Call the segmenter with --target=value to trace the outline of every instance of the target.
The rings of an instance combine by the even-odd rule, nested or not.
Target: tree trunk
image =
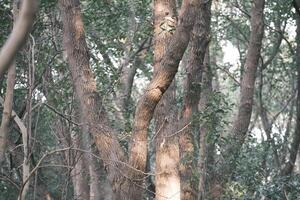
[[[202,73],[203,69],[204,59],[208,46],[210,38],[210,26],[211,14],[210,10],[211,6],[211,1],[207,1],[201,0],[199,13],[196,17],[196,20],[193,28],[191,41],[190,44],[189,60],[186,71],[187,71],[186,94],[184,98],[184,106],[182,112],[182,126],[184,129],[183,133],[180,136],[180,154],[181,160],[185,160],[181,165],[180,170],[182,183],[182,187],[181,191],[182,193],[181,198],[185,200],[191,200],[197,198],[197,188],[196,177],[193,177],[195,173],[194,172],[196,169],[195,149],[194,148],[195,144],[191,126],[190,124],[193,119],[193,115],[197,114],[198,110],[198,106],[200,98],[201,86]]]
[[[63,17],[63,26],[64,32],[63,41],[71,74],[73,85],[79,105],[79,110],[83,120],[81,124],[87,126],[89,131],[93,136],[102,159],[108,172],[108,177],[116,194],[116,199],[140,199],[142,196],[147,154],[147,130],[155,108],[160,99],[171,83],[177,71],[178,65],[188,44],[190,31],[193,26],[195,13],[198,4],[196,0],[191,1],[188,8],[181,19],[172,39],[169,44],[168,49],[166,54],[160,63],[159,71],[150,83],[147,90],[140,100],[136,110],[133,133],[128,164],[125,163],[125,158],[123,150],[117,140],[116,136],[111,128],[102,121],[106,121],[105,111],[101,104],[101,100],[96,89],[96,83],[89,65],[89,58],[87,44],[86,45],[84,30],[80,12],[80,4],[78,0],[60,0],[60,5]]]
[[[4,45],[1,49],[0,54],[0,77],[3,77],[4,74],[8,68],[13,62],[15,55],[25,42],[29,33],[31,30],[34,20],[37,9],[37,4],[38,4],[37,0],[24,0],[21,7],[20,16],[16,22],[11,34]]]
[[[14,60],[8,71],[7,80],[7,84],[6,89],[5,98],[3,106],[3,111],[1,124],[0,131],[0,165],[5,159],[5,154],[7,146],[7,139],[9,124],[11,118],[11,114],[13,105],[13,96],[15,83],[16,69],[15,62]],[[16,21],[16,20],[18,16],[18,10],[17,3],[13,1],[13,5],[14,25]]]
[[[226,180],[234,172],[235,166],[235,161],[238,157],[240,149],[243,144],[247,134],[248,129],[250,122],[253,104],[254,90],[255,82],[257,67],[258,67],[261,48],[263,35],[264,31],[264,23],[263,21],[264,17],[263,13],[265,2],[264,0],[254,0],[252,5],[251,18],[251,31],[249,43],[242,79],[240,93],[240,99],[238,107],[238,113],[233,126],[233,137],[234,141],[225,151],[225,157],[226,163],[224,167],[225,172],[224,175]]]
[[[7,144],[7,140],[9,125],[11,117],[12,108],[13,104],[13,97],[15,82],[15,77],[16,73],[15,64],[14,64],[9,68],[8,72],[7,83],[5,98],[4,104],[3,113],[0,130],[0,165],[5,159],[5,155]]]
[[[120,89],[118,90],[117,101],[119,105],[122,117],[120,118],[121,130],[126,131],[128,131],[130,119],[130,102],[133,83],[136,72],[138,66],[134,63],[130,64],[131,54],[134,47],[134,39],[137,27],[135,10],[136,10],[134,2],[131,1],[133,0],[129,0],[129,7],[128,28],[126,41],[123,48],[124,50],[124,55],[121,61],[120,67],[121,69],[120,85]]]
[[[293,170],[297,156],[298,150],[299,150],[300,138],[300,56],[299,58],[300,52],[300,11],[299,13],[300,1],[298,0],[294,0],[293,4],[296,10],[296,27],[297,25],[296,34],[296,41],[297,47],[295,56],[297,69],[297,90],[296,111],[296,126],[291,145],[290,150],[289,158],[287,163],[285,163],[284,167],[281,172],[281,176],[282,175],[286,176],[291,174]]]
[[[174,81],[163,95],[155,110],[154,119],[155,117],[155,132],[154,136],[156,147],[156,155],[155,182],[156,186],[155,191],[157,200],[169,199],[178,200],[180,199],[180,180],[178,168],[179,162],[179,149],[177,136],[166,138],[176,132],[177,128],[177,116],[175,92],[175,84]],[[165,56],[167,45],[171,39],[177,22],[176,13],[176,4],[174,0],[155,0],[154,3],[154,73],[158,73],[160,60]]]
[[[81,116],[80,119],[83,125],[81,128],[82,130],[86,129],[92,133],[102,158],[107,166],[109,178],[115,190],[119,188],[118,184],[120,177],[122,177],[121,173],[117,169],[122,169],[120,162],[125,161],[123,151],[111,129],[106,125],[101,123],[105,117],[100,113],[102,110],[101,100],[96,89],[96,83],[89,65],[89,59],[88,50],[85,38],[83,23],[81,17],[80,5],[79,0],[60,0],[60,6],[63,17],[63,27],[64,31],[63,40],[63,44],[67,55],[67,59],[71,73],[73,85],[78,103],[79,112]]]
[[[207,138],[210,130],[208,122],[204,122],[204,123],[200,125],[199,152],[199,156],[198,167],[200,175],[199,181],[198,194],[198,200],[203,200],[208,199],[209,195],[212,177],[212,169],[214,160],[213,155],[214,157],[214,143],[208,143]],[[212,94],[212,81],[213,77],[212,70],[210,66],[210,59],[209,50],[208,48],[205,57],[203,74],[202,81],[201,96],[198,109],[202,111],[206,109],[210,101],[210,97]]]
[[[248,50],[246,57],[246,63],[245,61],[244,71],[241,84],[240,95],[240,99],[237,118],[234,123],[234,136],[239,144],[239,146],[242,145],[246,136],[251,117],[253,102],[255,80],[261,48],[264,29],[263,14],[264,7],[265,1],[263,0],[254,0],[251,15],[251,32]]]

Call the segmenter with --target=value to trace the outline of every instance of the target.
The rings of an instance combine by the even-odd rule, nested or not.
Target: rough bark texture
[[[210,24],[211,12],[210,14],[211,1],[200,0],[200,6],[193,29],[190,43],[189,60],[186,71],[187,71],[186,94],[184,98],[184,107],[182,113],[182,127],[184,127],[192,121],[192,117],[198,112],[198,105],[200,98],[201,87],[201,83],[204,59],[207,48],[209,43],[210,37]],[[191,126],[187,126],[184,130],[180,137],[180,146],[181,160],[185,161],[181,165],[180,170],[182,183],[181,184],[182,187],[181,192],[181,199],[188,200],[197,199],[197,185],[195,181],[197,177],[193,177],[194,172],[196,164],[195,161],[195,152],[194,145],[195,145]]]
[[[89,131],[93,136],[108,173],[108,177],[116,194],[116,199],[140,199],[142,194],[145,175],[144,170],[145,172],[147,153],[147,130],[155,108],[161,97],[171,83],[177,71],[178,65],[186,48],[189,41],[189,35],[194,22],[195,11],[197,7],[197,1],[191,1],[190,5],[183,16],[170,44],[165,57],[160,63],[159,72],[154,77],[145,93],[142,97],[138,104],[135,117],[134,128],[128,164],[125,164],[125,158],[123,150],[118,142],[113,130],[107,125],[102,122],[105,121],[104,109],[101,105],[101,100],[96,89],[96,83],[89,65],[89,59],[88,50],[85,39],[83,24],[80,13],[80,5],[78,0],[60,0],[60,6],[62,11],[64,32],[63,41],[72,78],[73,85],[79,104],[79,109],[83,119],[82,124],[88,127]]]
[[[90,164],[88,158],[87,160],[88,154],[87,154],[80,152],[74,152],[73,157],[71,158],[73,161],[73,168],[71,172],[72,181],[74,190],[74,199],[83,200],[88,200],[90,199],[89,180],[88,182],[89,175],[88,164]],[[84,146],[86,145],[82,144],[85,142],[80,132],[76,134],[72,140],[73,145],[76,148],[80,149],[87,150]],[[87,133],[82,133],[85,134],[89,134]]]
[[[297,27],[296,32],[296,39],[297,47],[295,56],[296,60],[297,72],[297,90],[296,111],[296,126],[291,145],[290,150],[289,158],[287,163],[285,163],[284,167],[281,172],[282,175],[289,175],[292,173],[295,163],[296,160],[300,142],[300,59],[298,55],[300,55],[300,13],[296,11],[296,23]],[[295,0],[294,2],[294,6],[296,10],[298,10],[300,6],[300,2],[299,0]]]
[[[3,112],[3,113],[0,130],[0,165],[5,159],[5,155],[7,144],[7,140],[9,125],[11,117],[12,108],[13,104],[13,97],[15,82],[15,77],[16,73],[15,68],[15,64],[14,64],[9,68],[8,72],[7,83]]]
[[[191,1],[188,7],[180,19],[179,18],[179,23],[173,36],[166,49],[166,54],[161,60],[159,64],[157,73],[155,73],[153,78],[146,90],[144,94],[139,101],[137,106],[134,124],[134,128],[131,146],[130,151],[130,155],[129,164],[135,168],[144,171],[146,166],[147,150],[147,130],[149,126],[151,120],[153,116],[154,109],[160,100],[163,94],[171,84],[174,78],[178,68],[179,63],[188,44],[190,36],[190,32],[193,26],[195,13],[198,5],[198,1]],[[131,176],[137,180],[146,176],[140,173],[135,173],[135,176]],[[135,190],[139,188],[129,188]]]
[[[82,130],[87,129],[93,136],[100,153],[101,157],[104,161],[109,179],[115,191],[120,188],[119,181],[123,176],[121,174],[122,166],[122,162],[126,160],[122,149],[118,142],[116,137],[113,132],[112,129],[103,123],[103,118],[101,112],[102,111],[101,100],[97,92],[96,83],[89,65],[89,55],[85,37],[83,23],[81,17],[80,4],[78,0],[60,0],[60,7],[62,11],[64,33],[63,38],[63,42],[67,55],[67,59],[71,73],[73,85],[79,105],[79,113],[83,116],[81,117],[82,123]]]
[[[12,63],[17,52],[22,46],[24,43],[30,31],[34,21],[35,14],[37,10],[37,4],[38,4],[37,0],[24,0],[21,7],[20,16],[17,21],[8,39],[2,48],[0,52],[0,77],[3,77],[3,75],[8,68]]]
[[[180,199],[180,178],[178,169],[179,161],[179,148],[177,135],[168,139],[168,137],[177,131],[177,115],[175,93],[175,85],[174,81],[163,95],[155,110],[154,119],[155,117],[155,136],[154,134],[156,145],[156,167],[155,171],[156,195],[156,200],[169,199]],[[170,41],[174,32],[177,23],[176,12],[176,4],[174,0],[155,0],[154,3],[154,74],[159,70],[159,64],[166,52],[167,45]]]

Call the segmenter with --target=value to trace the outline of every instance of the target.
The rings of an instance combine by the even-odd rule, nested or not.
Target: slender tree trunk
[[[7,146],[7,138],[9,126],[9,121],[10,123],[12,109],[13,103],[13,96],[15,83],[16,69],[15,62],[14,60],[8,71],[7,79],[6,83],[7,83],[6,89],[5,98],[3,106],[3,111],[1,124],[0,131],[0,165],[5,159],[5,154]],[[18,16],[18,12],[17,3],[13,1],[13,5],[14,25],[16,21],[16,20]]]
[[[186,94],[184,98],[184,107],[182,111],[182,126],[184,129],[183,133],[180,136],[180,154],[181,160],[185,160],[181,165],[180,170],[182,183],[181,186],[181,198],[185,200],[191,200],[197,198],[197,186],[196,177],[193,177],[195,173],[196,167],[195,151],[194,146],[195,146],[191,123],[193,115],[197,114],[198,110],[198,106],[200,98],[202,75],[203,69],[204,59],[208,46],[210,38],[210,26],[211,14],[210,10],[211,6],[211,1],[207,1],[201,0],[199,13],[196,17],[196,20],[193,29],[190,44],[189,61],[187,67],[187,71]]]
[[[133,63],[130,65],[131,54],[134,47],[134,38],[136,31],[137,27],[135,10],[136,10],[134,2],[131,0],[128,1],[129,5],[129,10],[128,25],[127,38],[123,48],[124,50],[124,55],[121,62],[120,66],[121,70],[120,84],[120,88],[118,92],[118,101],[117,101],[119,105],[122,117],[121,118],[120,125],[121,123],[121,129],[127,131],[128,126],[130,121],[130,104],[132,88],[135,74],[138,66]]]
[[[5,159],[5,155],[7,144],[7,140],[9,125],[11,117],[12,108],[13,104],[13,97],[15,81],[15,72],[16,74],[15,68],[15,64],[14,64],[8,69],[7,84],[5,98],[4,104],[3,113],[0,130],[0,165]]]
[[[287,163],[285,163],[284,167],[281,172],[281,176],[282,175],[286,176],[291,174],[293,170],[297,156],[298,150],[299,150],[300,138],[300,56],[299,58],[300,52],[300,11],[299,13],[300,2],[299,0],[295,0],[293,3],[296,10],[296,23],[297,27],[296,32],[296,39],[297,47],[295,56],[297,69],[297,90],[296,111],[296,126],[291,145],[290,150],[289,158]]]
[[[265,1],[263,0],[254,0],[251,15],[251,32],[249,46],[248,51],[246,56],[246,60],[241,85],[240,95],[240,99],[237,118],[234,123],[234,136],[239,144],[239,146],[242,145],[246,136],[251,117],[253,102],[254,90],[255,80],[261,48],[264,29],[263,26],[263,13]]]
[[[207,143],[207,137],[210,130],[208,122],[204,122],[204,123],[200,125],[199,152],[199,158],[198,165],[200,176],[199,180],[198,195],[198,200],[203,200],[207,199],[209,195],[212,177],[212,169],[214,161],[213,155],[214,153],[214,143]],[[208,48],[205,57],[203,74],[202,81],[201,96],[199,104],[199,110],[205,110],[210,102],[210,98],[212,94],[212,81],[213,77],[212,70],[210,66],[210,59],[209,50]]]
[[[268,117],[267,112],[263,104],[263,98],[262,94],[263,88],[263,79],[262,68],[260,74],[259,93],[259,113],[262,123],[263,128],[265,133],[266,133],[267,139],[267,145],[265,151],[267,157],[270,146],[273,153],[274,159],[274,163],[278,169],[280,166],[280,162],[277,150],[275,144],[275,142],[271,135],[272,131],[272,128],[274,120],[272,120],[270,121]]]
[[[32,125],[32,100],[34,92],[35,72],[35,41],[33,37],[31,37],[32,41],[29,43],[28,60],[28,91],[27,95],[26,112],[26,127],[27,129],[26,134],[22,134],[23,150],[24,154],[24,158],[22,167],[23,171],[22,178],[23,180],[21,193],[19,197],[20,200],[25,200],[27,194],[30,188],[30,182],[29,178],[30,172],[30,163],[31,153]]]
[[[261,48],[263,35],[264,31],[263,13],[265,2],[264,0],[254,0],[252,5],[251,18],[251,31],[248,50],[247,52],[245,64],[241,84],[240,95],[240,99],[238,107],[238,113],[233,126],[233,137],[234,141],[225,151],[225,156],[224,177],[227,181],[231,175],[234,171],[235,167],[235,161],[238,157],[240,149],[243,144],[246,137],[251,117],[253,104],[254,92],[255,81],[257,68],[258,67]]]
[[[100,168],[100,163],[98,163],[96,159],[93,156],[89,155],[89,163],[88,163],[90,179],[90,200],[102,200],[107,199],[108,196],[112,194],[111,193],[110,191],[103,192],[101,195],[102,189],[101,191],[101,187],[104,188],[104,185],[107,185],[106,176],[105,176],[104,180],[106,181],[102,181],[100,176],[102,171],[102,174],[105,174],[103,169]],[[92,153],[95,153],[93,152],[95,151],[91,150]],[[109,198],[112,199],[112,198],[113,197]]]
[[[252,112],[256,74],[258,66],[264,30],[264,10],[265,0],[253,0],[251,12],[251,24],[250,22],[251,31],[246,59],[241,79],[240,100],[238,106],[238,113],[235,120],[233,124],[233,135],[231,135],[229,141],[233,141],[224,149],[223,157],[224,157],[223,167],[223,171],[222,175],[219,180],[216,180],[217,190],[218,191],[213,193],[214,199],[219,199],[224,191],[223,188],[230,180],[233,173],[236,167],[236,159],[238,159],[239,153],[247,134]]]
[[[29,33],[31,30],[34,20],[37,9],[37,0],[23,0],[21,9],[20,14],[20,16],[16,22],[11,34],[10,35],[8,39],[4,45],[1,49],[0,54],[0,77],[3,77],[4,74],[8,68],[14,60],[15,55],[25,42]]]

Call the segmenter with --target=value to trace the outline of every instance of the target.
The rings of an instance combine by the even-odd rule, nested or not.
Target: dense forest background
[[[172,200],[240,199],[289,200],[300,199],[300,0],[292,0],[84,0],[0,0],[0,115],[1,119],[0,136],[0,200],[57,200],[143,199]]]

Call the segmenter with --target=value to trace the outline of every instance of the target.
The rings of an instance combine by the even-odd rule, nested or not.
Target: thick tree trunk
[[[155,107],[162,97],[162,96],[171,84],[174,78],[178,68],[179,63],[188,44],[190,37],[190,30],[192,29],[194,22],[195,12],[198,8],[199,2],[195,1],[190,1],[190,2],[180,18],[179,17],[179,22],[175,32],[166,49],[166,52],[163,58],[161,59],[157,68],[158,70],[154,75],[152,80],[147,88],[145,93],[139,101],[137,107],[135,119],[140,119],[135,121],[133,136],[133,141],[131,149],[131,155],[129,163],[134,166],[142,161],[144,163],[144,161],[147,157],[147,129],[149,125],[152,118]],[[137,174],[136,178],[140,178],[144,176],[140,174],[141,175]],[[142,168],[144,170],[146,165],[143,165]],[[133,159],[135,160],[133,163]]]
[[[160,63],[159,72],[154,77],[145,93],[140,100],[136,110],[133,133],[128,164],[125,163],[125,158],[123,150],[117,140],[116,136],[111,128],[102,121],[107,121],[104,113],[104,109],[101,104],[101,100],[96,89],[96,83],[89,65],[89,59],[88,50],[85,39],[83,24],[80,12],[80,4],[78,0],[60,0],[60,4],[63,17],[63,24],[64,32],[63,41],[72,78],[73,85],[79,104],[79,109],[83,119],[82,124],[88,127],[89,132],[91,132],[95,140],[98,149],[108,172],[108,177],[116,194],[116,199],[140,199],[142,195],[147,155],[147,130],[155,108],[160,99],[171,83],[177,71],[178,65],[186,48],[189,41],[190,30],[193,26],[195,13],[198,4],[197,0],[191,1],[186,11],[183,15],[171,41],[170,42],[165,56]]]
[[[83,23],[81,17],[80,4],[79,0],[60,0],[60,6],[63,18],[63,27],[64,31],[63,40],[64,47],[66,51],[68,63],[72,78],[73,85],[78,103],[79,112],[81,116],[80,119],[83,126],[80,128],[85,132],[90,132],[93,136],[100,153],[102,159],[107,167],[108,175],[109,179],[115,191],[120,188],[119,181],[123,177],[122,172],[123,167],[121,163],[125,161],[125,157],[122,149],[117,140],[117,138],[109,126],[103,123],[103,121],[107,121],[102,114],[103,110],[101,103],[101,100],[97,92],[96,83],[89,65],[89,54],[85,38]]]
[[[296,32],[296,39],[297,47],[295,56],[297,69],[297,90],[296,111],[296,126],[291,145],[290,150],[289,158],[287,163],[285,163],[284,167],[281,172],[281,174],[286,176],[291,174],[293,170],[297,156],[298,150],[299,150],[300,138],[300,56],[299,58],[300,52],[300,14],[299,10],[300,6],[300,2],[299,0],[295,0],[294,2],[294,6],[296,10],[298,10],[296,13],[296,23],[297,27]]]
[[[175,200],[180,198],[180,180],[178,168],[179,164],[179,148],[177,135],[168,139],[168,137],[177,131],[177,116],[175,92],[175,85],[174,81],[163,95],[155,110],[154,119],[155,117],[155,129],[156,155],[155,182],[156,186],[155,191],[157,200],[171,199]],[[159,64],[166,52],[167,45],[171,39],[177,23],[176,12],[176,4],[174,0],[155,0],[154,3],[154,73],[157,73],[159,69]]]
[[[74,198],[80,200],[89,200],[90,198],[89,175],[89,168],[90,162],[89,155],[86,153],[81,152],[77,151],[79,152],[74,152],[72,158],[71,158],[73,162],[73,168],[71,172],[72,181],[74,190]],[[85,131],[79,131],[72,139],[72,146],[76,146],[74,147],[80,149],[87,151],[89,150],[88,146],[90,141],[85,138],[87,138],[89,133]],[[68,133],[71,134],[71,132]]]
[[[185,162],[181,164],[180,170],[182,183],[182,191],[181,198],[185,200],[191,200],[197,198],[197,185],[195,181],[197,179],[193,176],[196,169],[195,149],[194,148],[195,144],[191,126],[186,126],[191,123],[193,115],[197,114],[198,110],[198,106],[200,98],[201,86],[202,73],[203,69],[204,59],[208,46],[210,38],[210,28],[211,14],[210,10],[211,6],[211,1],[207,1],[201,0],[199,13],[196,18],[192,33],[192,37],[190,43],[189,62],[187,66],[187,71],[186,94],[184,98],[184,107],[182,113],[182,127],[186,127],[183,132],[180,136],[180,146],[181,160],[184,160]]]

